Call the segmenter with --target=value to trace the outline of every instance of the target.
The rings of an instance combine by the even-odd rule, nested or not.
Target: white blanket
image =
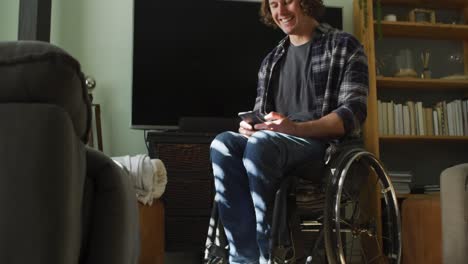
[[[159,198],[164,192],[167,181],[167,171],[162,161],[158,159],[151,159],[147,154],[140,154],[133,156],[112,157],[113,160],[127,170],[134,184],[136,191],[137,199],[144,204],[152,205],[153,199]]]

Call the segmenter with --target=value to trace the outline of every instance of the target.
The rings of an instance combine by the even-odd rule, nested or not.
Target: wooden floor
[[[196,252],[179,252],[177,253],[166,253],[164,259],[166,264],[200,264],[200,253]]]

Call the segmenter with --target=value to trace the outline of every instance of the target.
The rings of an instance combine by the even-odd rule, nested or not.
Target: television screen
[[[134,0],[133,78],[132,97],[132,113],[131,124],[132,128],[151,129],[178,129],[181,118],[198,118],[206,120],[237,119],[237,112],[252,110],[255,101],[258,69],[264,56],[285,36],[281,30],[268,27],[260,22],[259,14],[260,2],[208,0],[148,1]],[[342,8],[327,8],[324,21],[335,27],[342,29]]]

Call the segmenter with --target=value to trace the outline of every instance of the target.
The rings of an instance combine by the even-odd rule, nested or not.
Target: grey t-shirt
[[[290,44],[284,58],[281,62],[278,77],[272,82],[274,106],[275,111],[287,116],[300,114],[310,112],[310,107],[314,107],[310,99],[315,99],[315,92],[311,87],[311,80],[308,80],[310,74],[307,73],[312,69],[308,69],[309,62],[307,60],[312,56],[308,56],[312,47],[312,40],[302,45],[296,46]]]

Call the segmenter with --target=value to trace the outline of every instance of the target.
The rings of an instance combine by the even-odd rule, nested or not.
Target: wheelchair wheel
[[[330,264],[337,263],[400,263],[401,257],[401,240],[400,219],[396,196],[388,176],[379,161],[369,152],[358,149],[344,154],[335,167],[327,185],[324,215],[324,234],[327,259]],[[381,189],[381,215],[371,209],[368,205],[369,201],[378,201],[372,198],[376,195],[371,195],[369,190],[377,190]],[[371,170],[376,173],[371,174]]]

